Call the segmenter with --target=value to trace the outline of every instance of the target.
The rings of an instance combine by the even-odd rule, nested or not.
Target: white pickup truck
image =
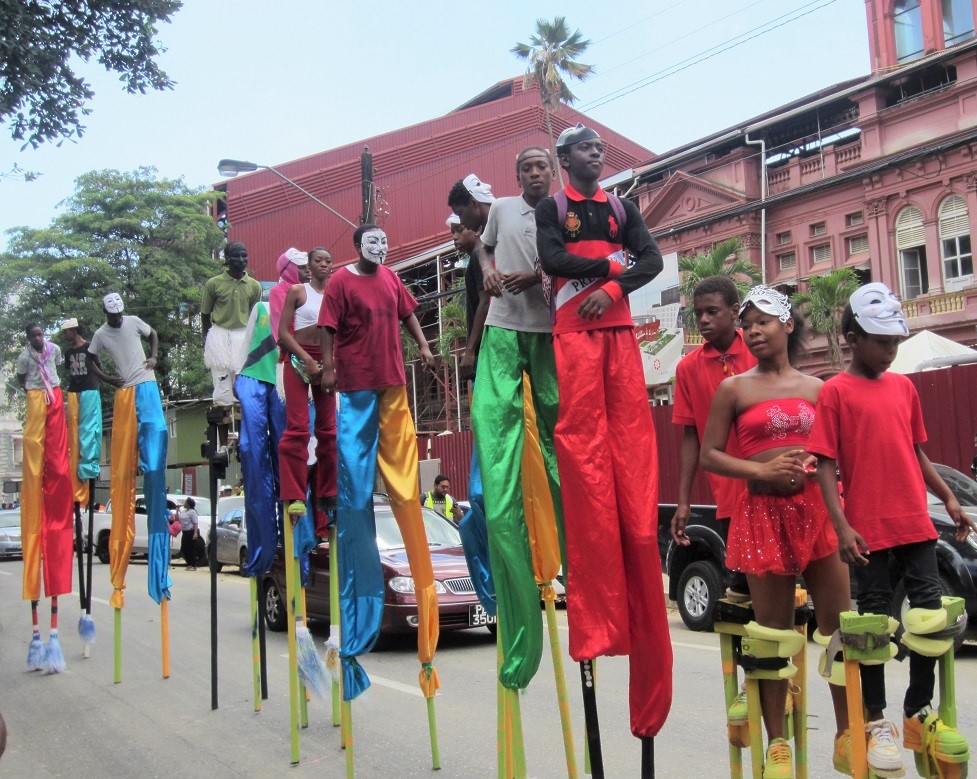
[[[104,512],[95,512],[93,524],[93,536],[95,540],[95,554],[101,563],[108,564],[110,560],[108,544],[112,518],[110,501]],[[144,555],[148,553],[148,533],[146,507],[144,495],[137,495],[135,502],[135,536],[132,551],[132,555]],[[208,498],[193,496],[195,508],[199,516],[199,526],[201,537],[207,540],[211,522],[211,504]],[[171,515],[185,500],[187,496],[183,495],[168,494],[166,498],[168,511]],[[179,556],[181,536],[171,537],[171,555]]]

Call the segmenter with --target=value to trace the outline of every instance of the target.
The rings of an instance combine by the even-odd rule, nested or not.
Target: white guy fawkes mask
[[[363,258],[368,261],[379,265],[383,263],[388,250],[388,240],[386,235],[382,230],[376,229],[365,232],[361,237],[360,251]]]
[[[909,331],[901,304],[892,291],[885,285],[879,282],[872,282],[861,287],[851,295],[849,302],[858,323],[868,334],[908,336]]]

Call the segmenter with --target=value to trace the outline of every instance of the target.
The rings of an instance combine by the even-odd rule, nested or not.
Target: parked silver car
[[[12,558],[22,556],[21,528],[20,509],[0,511],[0,558]]]
[[[218,499],[217,509],[216,546],[217,552],[217,571],[221,570],[224,565],[230,565],[239,566],[241,575],[244,575],[244,568],[248,559],[247,534],[245,518],[244,496],[232,496]]]

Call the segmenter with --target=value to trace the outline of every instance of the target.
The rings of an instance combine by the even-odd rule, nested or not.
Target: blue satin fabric
[[[477,447],[473,446],[470,473],[468,495],[470,507],[458,525],[469,570],[477,596],[484,609],[491,615],[496,615],[497,604],[489,557],[489,546],[480,468],[477,453]]]
[[[77,393],[78,407],[78,413],[79,459],[77,473],[78,479],[83,481],[98,478],[100,474],[99,462],[102,442],[102,418],[101,397],[98,390],[87,390]]]
[[[278,443],[285,428],[285,408],[274,385],[240,374],[235,381],[235,390],[242,408],[239,446],[244,492],[249,559],[245,568],[246,576],[259,576],[268,571],[273,561],[283,527],[282,504],[278,501],[279,483]]]
[[[374,389],[341,393],[337,417],[338,480],[337,554],[340,595],[341,642],[340,654],[342,667],[344,700],[352,700],[370,686],[369,677],[355,658],[371,651],[379,635],[383,608],[383,575],[377,552],[376,525],[373,507],[373,488],[376,470],[379,429],[379,395]]]
[[[170,598],[171,579],[168,572],[170,561],[170,537],[168,527],[168,512],[166,504],[166,484],[165,477],[168,437],[168,430],[161,403],[158,385],[154,380],[135,385],[135,401],[139,466],[143,476],[143,490],[147,511],[148,543],[148,588],[150,596],[156,603],[160,603],[163,597]]]

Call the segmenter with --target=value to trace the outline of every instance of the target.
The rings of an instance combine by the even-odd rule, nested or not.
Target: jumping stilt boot
[[[746,635],[741,640],[737,662],[744,670],[747,682],[747,694],[750,728],[751,753],[753,765],[753,776],[757,779],[794,779],[795,775],[790,746],[785,740],[773,739],[764,756],[762,741],[760,704],[760,680],[784,680],[792,678],[798,669],[791,659],[803,650],[806,638],[795,630],[770,628],[752,622],[745,626]]]
[[[787,776],[805,779],[807,774],[806,757],[806,694],[804,676],[806,624],[810,616],[806,591],[798,588],[795,606],[795,630],[781,630],[766,628],[756,623],[750,605],[723,600],[718,603],[714,630],[719,634],[727,718],[731,778],[743,777],[741,748],[751,748],[754,778]],[[797,678],[798,684],[790,684],[786,705],[785,740],[772,743],[765,760],[759,697],[759,679],[789,679],[799,670],[803,671]],[[792,751],[788,741],[791,737],[795,740],[796,769],[790,766]],[[737,665],[744,668],[746,680],[741,691]]]
[[[825,647],[825,651],[819,663],[819,672],[832,684],[845,685],[849,716],[849,748],[847,752],[849,773],[856,779],[868,779],[872,777],[899,777],[904,773],[901,763],[884,749],[887,745],[880,742],[872,752],[874,763],[870,765],[868,743],[865,735],[870,725],[874,738],[881,738],[889,733],[888,723],[865,723],[859,666],[881,664],[893,658],[898,650],[890,635],[898,628],[898,622],[887,615],[871,614],[860,614],[848,610],[840,615],[840,629],[827,641],[817,630],[814,637],[816,642]],[[844,748],[836,745],[835,756],[835,769],[844,772]],[[841,666],[835,662],[840,651],[845,665]]]
[[[939,658],[940,703],[938,713],[926,709],[913,713],[904,720],[904,746],[913,751],[918,774],[926,779],[962,779],[967,776],[967,762],[969,758],[969,745],[957,728],[955,697],[954,639],[965,630],[967,620],[964,601],[960,598],[943,596],[941,609],[910,609],[904,620],[905,631],[901,642],[912,651],[925,656]]]

